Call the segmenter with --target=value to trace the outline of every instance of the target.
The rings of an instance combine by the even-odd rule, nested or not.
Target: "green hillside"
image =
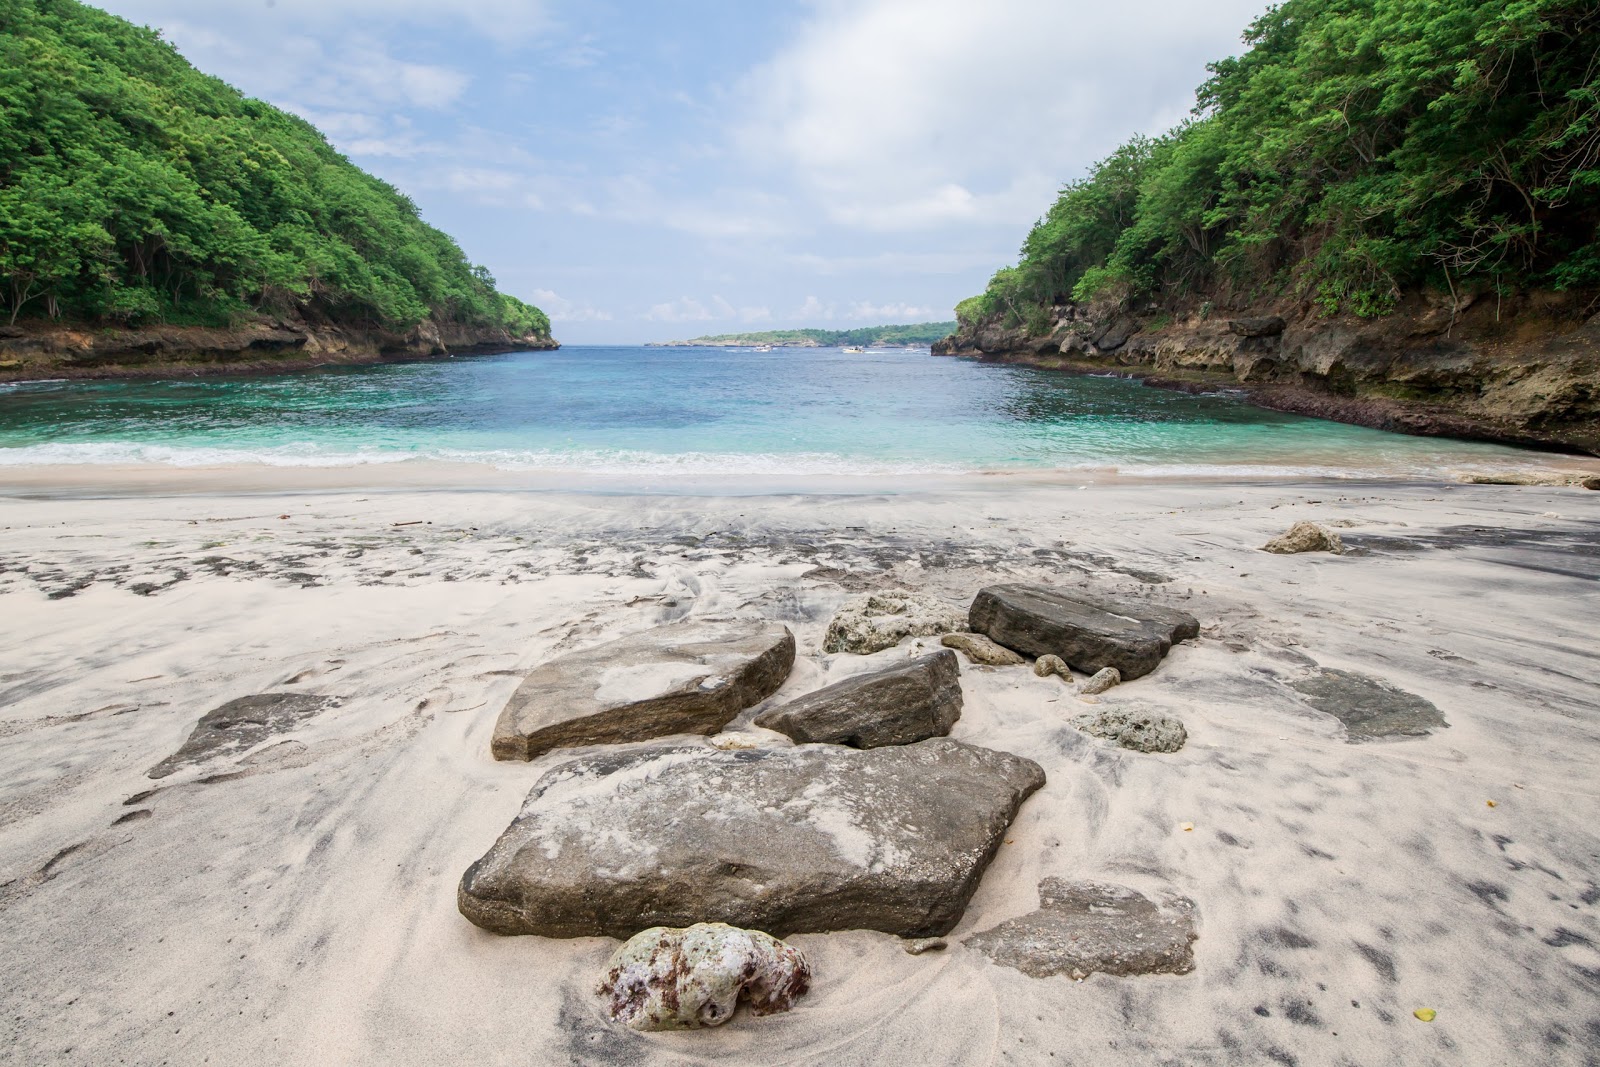
[[[1050,307],[1071,301],[1127,308],[1213,300],[1231,306],[1292,295],[1329,314],[1383,315],[1406,291],[1425,286],[1442,291],[1600,290],[1600,4],[1583,0],[1285,0],[1249,27],[1244,56],[1214,63],[1195,118],[1159,139],[1135,138],[1064,191],[1025,240],[1018,265],[998,272],[984,293],[957,308],[964,325],[988,320],[1047,329]]]
[[[406,329],[430,317],[441,324],[506,328],[519,335],[550,333],[544,313],[498,291],[488,271],[472,265],[452,239],[421,221],[411,200],[341,157],[311,125],[196,71],[160,35],[71,0],[0,0],[0,307],[7,318],[55,318],[129,325],[157,322],[221,325],[264,314],[293,314],[342,325]]]

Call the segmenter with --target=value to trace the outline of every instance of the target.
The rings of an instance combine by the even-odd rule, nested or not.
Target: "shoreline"
[[[58,498],[297,493],[355,493],[454,492],[567,494],[603,497],[654,496],[674,497],[909,496],[943,493],[971,494],[1004,488],[1079,490],[1093,487],[1182,486],[1397,486],[1470,484],[1472,479],[1505,479],[1498,484],[1558,487],[1600,476],[1600,460],[1561,456],[1565,462],[1542,462],[1532,456],[1526,461],[1464,460],[1435,470],[1351,468],[1266,468],[1256,465],[1131,468],[1114,466],[903,473],[716,473],[599,472],[555,469],[507,469],[487,463],[408,459],[360,464],[301,465],[233,464],[187,466],[172,464],[0,464],[0,497]]]

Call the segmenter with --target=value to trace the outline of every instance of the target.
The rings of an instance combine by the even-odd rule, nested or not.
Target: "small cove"
[[[594,346],[438,361],[327,369],[270,376],[26,383],[0,388],[0,464],[330,467],[432,460],[653,485],[677,479],[955,475],[984,472],[1114,471],[1135,477],[1434,477],[1471,465],[1540,465],[1547,456],[1483,443],[1405,436],[1257,409],[1230,395],[1187,396],[1112,377],[1081,377],[1036,369],[929,356],[925,351],[810,349],[749,350]]]

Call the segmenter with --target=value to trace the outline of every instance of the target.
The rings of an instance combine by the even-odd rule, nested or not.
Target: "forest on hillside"
[[[876,344],[891,345],[930,345],[954,331],[956,322],[943,322],[903,325],[877,326],[841,330],[795,329],[705,336],[677,343],[683,345],[743,345],[766,344],[788,346],[864,346]]]
[[[6,319],[41,318],[129,325],[153,323],[224,325],[266,314],[294,314],[339,325],[407,329],[429,317],[442,324],[504,328],[517,335],[549,335],[549,321],[541,311],[497,291],[489,271],[471,264],[453,239],[423,222],[410,199],[347,161],[308,123],[195,70],[158,34],[72,0],[0,0],[0,306]]]
[[[1407,291],[1425,286],[1444,292],[1600,291],[1600,3],[1583,0],[1284,0],[1248,28],[1245,54],[1212,64],[1193,117],[1161,138],[1134,138],[1063,191],[1025,240],[1017,266],[999,270],[983,293],[957,308],[964,325],[996,319],[1044,333],[1052,307],[1070,302],[1108,307],[1214,301],[1232,306],[1293,295],[1326,314],[1384,315]]]

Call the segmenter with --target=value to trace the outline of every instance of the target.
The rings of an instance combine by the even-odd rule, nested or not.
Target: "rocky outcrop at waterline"
[[[1151,307],[1140,314],[1073,304],[1054,308],[1035,330],[997,318],[968,324],[933,347],[934,354],[972,356],[1066,370],[1124,373],[1153,385],[1197,391],[1225,385],[1244,389],[1252,401],[1264,407],[1404,433],[1464,437],[1600,454],[1600,315],[1564,294],[1528,294],[1506,300],[1490,294],[1412,294],[1390,314],[1369,320],[1349,315],[1324,316],[1314,305],[1300,303],[1226,311],[1204,304],[1176,309]]]
[[[0,325],[0,381],[52,378],[97,378],[288,371],[317,367],[527,350],[559,349],[559,343],[542,333],[518,337],[501,327],[473,327],[427,320],[407,332],[310,322],[296,317],[258,321],[227,328],[160,325],[136,328],[114,328],[59,324]]]

